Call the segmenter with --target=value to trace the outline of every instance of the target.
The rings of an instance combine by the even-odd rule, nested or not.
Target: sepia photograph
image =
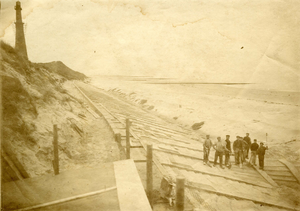
[[[0,129],[1,151],[1,210],[9,211],[184,211],[300,211],[300,1],[295,0],[53,0],[1,0],[0,5]]]

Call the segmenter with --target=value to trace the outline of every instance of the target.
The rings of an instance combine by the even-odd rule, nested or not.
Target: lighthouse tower
[[[16,12],[16,23],[15,21],[16,29],[15,46],[16,51],[20,54],[25,58],[28,59],[27,51],[26,46],[24,32],[23,24],[25,24],[22,21],[21,10],[22,10],[20,1],[17,1],[16,4],[15,8]]]

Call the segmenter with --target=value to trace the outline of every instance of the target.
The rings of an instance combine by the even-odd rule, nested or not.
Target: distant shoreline
[[[214,84],[221,85],[242,85],[255,84],[253,83],[227,83],[221,82],[223,83],[219,82],[221,83],[215,82],[177,82],[173,81],[175,82],[145,82],[148,84],[209,84],[216,85]]]

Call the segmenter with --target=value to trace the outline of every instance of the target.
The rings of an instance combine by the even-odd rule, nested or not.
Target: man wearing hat
[[[236,139],[233,143],[233,149],[235,156],[235,164],[238,165],[239,165],[239,136],[236,136]]]
[[[243,140],[243,138],[239,136],[237,136],[237,140],[234,146],[233,146],[235,149],[238,155],[237,154],[238,158],[238,164],[241,169],[243,165],[244,160],[245,162],[244,155],[244,148],[245,144],[243,143],[247,143]]]
[[[265,147],[263,141],[262,143],[261,141],[260,146],[257,151],[258,156],[259,160],[259,169],[265,170],[264,169],[264,160],[265,150],[269,149],[268,148],[268,146]]]
[[[250,147],[251,149],[251,155],[250,162],[248,162],[252,165],[256,166],[256,160],[257,150],[259,147],[258,143],[257,145],[257,141],[258,140],[254,139],[254,143],[252,143]]]
[[[221,137],[217,137],[218,142],[212,146],[214,147],[213,148],[216,150],[215,153],[214,165],[212,166],[216,166],[216,164],[219,157],[219,163],[221,168],[224,169],[223,164],[222,166],[223,162],[223,155],[225,150],[225,146],[221,141]]]
[[[226,135],[225,144],[226,142],[225,149],[225,166],[229,167],[231,165],[230,162],[231,145],[230,139],[230,135]]]
[[[242,139],[248,144],[246,145],[245,146],[245,152],[244,150],[245,158],[247,158],[248,160],[249,156],[248,158],[249,153],[249,149],[251,145],[251,138],[249,137],[249,133],[246,133],[246,136]]]
[[[210,150],[212,146],[212,141],[210,139],[210,135],[206,135],[206,138],[203,144],[203,162],[204,166],[206,164],[211,167],[209,162],[209,158]]]

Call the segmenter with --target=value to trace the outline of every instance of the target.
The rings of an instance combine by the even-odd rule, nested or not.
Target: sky
[[[136,75],[179,78],[183,80],[196,80],[214,82],[245,82],[267,84],[271,87],[280,85],[282,89],[290,89],[299,90],[300,60],[300,1],[294,0],[226,0],[169,0],[153,1],[143,0],[139,1],[129,0],[107,1],[93,0],[21,0],[27,48],[29,59],[33,62],[40,62],[61,61],[71,68],[89,75],[107,74]],[[0,35],[2,40],[14,46],[15,1],[2,0]]]

